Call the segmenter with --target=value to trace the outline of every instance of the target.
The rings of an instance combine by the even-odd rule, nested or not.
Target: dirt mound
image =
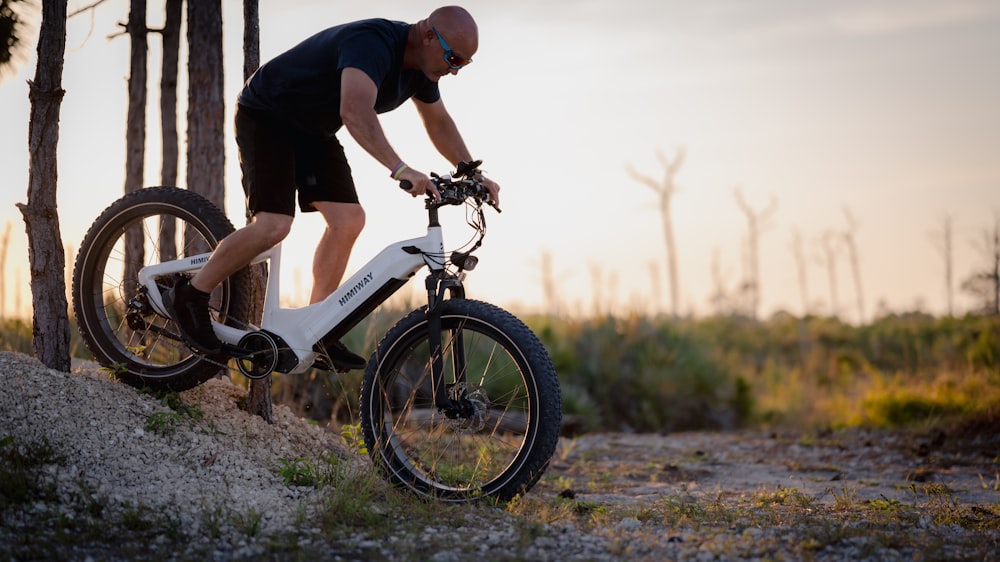
[[[183,405],[180,412],[164,404],[162,399],[110,380],[94,363],[81,364],[70,374],[48,369],[35,359],[18,353],[0,353],[0,437],[12,437],[16,444],[47,443],[65,460],[47,467],[58,496],[68,503],[82,493],[113,508],[132,509],[138,507],[171,513],[185,529],[197,530],[205,524],[203,514],[214,505],[231,512],[260,512],[262,533],[291,526],[312,489],[287,487],[278,475],[281,459],[317,459],[338,452],[346,458],[342,439],[294,417],[285,407],[275,407],[273,425],[238,408],[237,401],[245,392],[227,379],[215,379],[180,395]]]

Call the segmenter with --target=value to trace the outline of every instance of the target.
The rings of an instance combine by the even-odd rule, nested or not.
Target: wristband
[[[395,180],[399,180],[399,175],[409,167],[403,162],[401,160],[399,163],[393,170],[390,177]]]

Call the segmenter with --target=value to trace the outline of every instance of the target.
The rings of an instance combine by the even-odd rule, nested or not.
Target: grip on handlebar
[[[413,186],[412,182],[408,180],[401,180],[399,183],[399,187],[405,191],[409,191]]]

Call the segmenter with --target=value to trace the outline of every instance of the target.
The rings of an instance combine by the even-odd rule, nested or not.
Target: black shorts
[[[342,146],[335,137],[324,138],[301,133],[282,123],[272,113],[248,109],[237,104],[235,124],[243,188],[246,195],[248,213],[253,216],[258,212],[270,212],[294,216],[297,190],[299,207],[304,212],[316,211],[312,204],[315,200],[347,203],[359,203],[351,171]]]

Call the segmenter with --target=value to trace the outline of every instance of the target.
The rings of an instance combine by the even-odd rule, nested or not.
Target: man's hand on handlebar
[[[436,187],[429,176],[419,171],[408,168],[398,177],[402,187],[406,185],[402,182],[408,182],[412,186],[408,189],[404,188],[412,197],[418,197],[427,194],[431,196],[436,200],[440,200],[440,195]]]
[[[480,174],[476,178],[488,191],[494,207],[499,211],[500,209],[499,193],[500,187],[498,183]]]
[[[429,177],[421,172],[403,166],[403,170],[398,174],[399,187],[414,197],[425,194],[433,200],[436,207],[445,204],[460,204],[469,196],[475,197],[478,202],[487,202],[500,213],[499,196],[500,187],[498,183],[484,176],[477,168],[481,162],[477,161],[469,163],[463,162],[458,165],[458,170],[454,178],[450,175],[442,177],[433,174]]]

